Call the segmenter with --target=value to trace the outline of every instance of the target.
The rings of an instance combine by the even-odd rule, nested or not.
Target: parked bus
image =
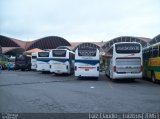
[[[143,63],[142,54],[142,47],[140,43],[134,42],[120,42],[112,45],[110,49],[108,50],[108,54],[109,56],[106,61],[107,61],[106,74],[107,75],[111,78],[109,79],[131,79],[133,80],[138,78],[142,78],[142,67]]]
[[[143,55],[144,63],[143,67],[144,65],[143,77],[148,78],[149,78],[154,82],[160,81],[160,42],[157,43],[143,49]]]
[[[78,47],[75,51],[75,76],[78,77],[93,77],[98,78],[99,76],[99,69],[100,65],[99,62],[100,58],[99,53],[99,49],[97,48],[91,47],[85,46],[87,47]]]
[[[50,70],[49,62],[50,60],[49,55],[49,51],[45,51],[41,52],[38,52],[37,55],[36,70],[38,71],[45,72],[49,72]]]
[[[21,69],[22,71],[27,70],[31,70],[31,56],[29,55],[17,55],[15,59],[15,70],[17,70]]]
[[[36,65],[37,57],[37,53],[32,53],[31,56],[32,56],[31,59],[31,68],[32,70],[36,70]]]
[[[73,74],[74,72],[74,56],[75,56],[74,52],[71,51],[67,49],[53,49],[52,51],[51,49],[50,56],[50,60],[51,58],[50,63],[50,71],[51,73],[60,74],[65,74],[63,73],[69,74]]]

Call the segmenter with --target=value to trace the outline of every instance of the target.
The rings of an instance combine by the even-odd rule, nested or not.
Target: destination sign
[[[78,55],[81,56],[96,56],[96,48],[90,48],[86,47],[88,48],[82,48],[78,49]]]
[[[125,43],[123,44],[117,44],[115,45],[116,49],[116,52],[119,53],[139,53],[140,51],[140,45],[138,44],[129,43]]]

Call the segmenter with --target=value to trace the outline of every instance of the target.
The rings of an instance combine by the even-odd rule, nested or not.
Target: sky
[[[152,38],[160,34],[160,0],[0,0],[0,34],[6,36],[26,41],[34,40],[48,36],[57,36],[62,37],[70,42],[97,42],[108,41],[117,37],[124,36],[132,36]]]

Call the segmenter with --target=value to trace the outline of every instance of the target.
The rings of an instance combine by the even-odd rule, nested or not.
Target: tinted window
[[[16,60],[25,60],[25,57],[22,55],[20,55],[16,57]]]
[[[36,56],[32,56],[32,59],[36,59],[37,57]]]
[[[117,44],[115,45],[116,49],[116,52],[119,53],[139,53],[140,51],[140,45],[138,44],[129,43],[125,43],[123,44]]]
[[[79,48],[78,51],[78,55],[81,56],[96,56],[96,48]]]
[[[49,52],[38,52],[38,57],[49,57]]]
[[[148,57],[151,58],[152,58],[153,54],[152,56],[152,48],[151,46],[148,50]]]
[[[153,47],[153,57],[158,57],[158,46],[154,46],[156,47]]]
[[[66,50],[53,50],[52,53],[53,57],[65,57],[66,55]]]

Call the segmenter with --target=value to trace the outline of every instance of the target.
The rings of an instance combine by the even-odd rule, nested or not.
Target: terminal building
[[[35,49],[33,48],[38,48],[43,50],[48,49],[54,49],[58,47],[59,46],[71,46],[71,45],[68,41],[63,38],[56,36],[50,36],[38,39],[39,40],[29,41],[31,42],[18,40],[17,39],[11,38],[4,36],[0,35],[0,44],[2,48],[2,53],[6,55],[12,55],[21,54],[28,50]]]
[[[11,55],[22,54],[26,51],[36,48],[43,50],[50,49],[55,49],[55,48],[64,46],[70,48],[71,50],[75,50],[80,44],[83,44],[83,42],[70,42],[63,38],[58,36],[50,36],[42,38],[32,41],[24,41],[17,39],[11,38],[6,36],[0,35],[0,53],[2,53],[5,55]],[[101,54],[103,54],[103,52],[106,52],[110,47],[112,45],[115,43],[120,42],[137,42],[141,43],[143,47],[147,46],[149,44],[153,44],[159,42],[160,42],[160,34],[156,36],[153,39],[149,38],[141,37],[125,36],[117,37],[107,41],[106,42],[94,42],[94,44],[100,47]],[[84,44],[87,45],[87,43]],[[105,39],[103,40],[105,41]]]

